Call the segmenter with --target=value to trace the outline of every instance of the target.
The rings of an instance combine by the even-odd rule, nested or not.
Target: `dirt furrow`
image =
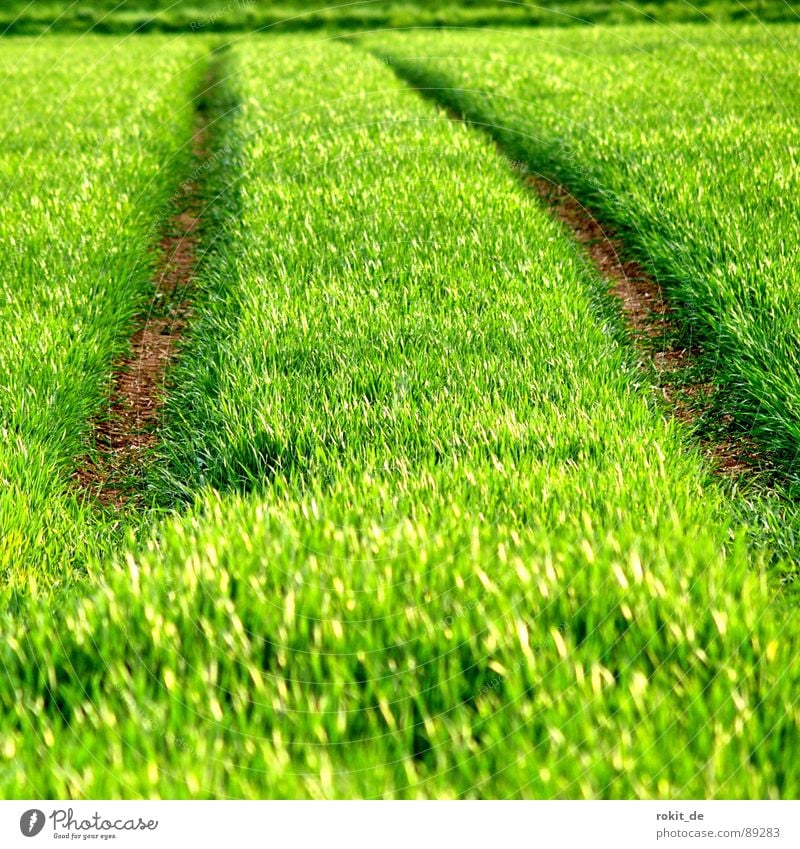
[[[712,382],[689,378],[701,352],[698,348],[684,347],[671,341],[680,338],[676,319],[660,286],[639,264],[622,258],[623,247],[610,228],[601,224],[594,215],[563,187],[536,175],[526,175],[525,182],[539,197],[551,213],[568,229],[619,301],[621,309],[641,359],[653,367],[658,387],[670,411],[676,418],[693,426],[708,412],[716,388]],[[763,469],[764,461],[754,443],[740,435],[728,438],[719,435],[721,428],[713,436],[706,434],[700,436],[700,443],[712,462],[715,471],[721,474],[734,475]],[[720,422],[723,427],[730,422]]]
[[[710,380],[696,378],[701,351],[698,347],[682,347],[672,341],[681,338],[679,323],[662,289],[640,264],[624,259],[624,246],[608,225],[602,223],[563,186],[530,169],[527,163],[513,160],[487,124],[473,125],[469,117],[461,114],[438,96],[438,90],[420,86],[417,81],[394,65],[397,76],[422,97],[435,103],[451,121],[472,126],[491,137],[501,156],[510,162],[512,170],[574,238],[619,301],[621,310],[642,364],[653,369],[657,386],[670,413],[694,429],[699,443],[710,460],[715,473],[735,477],[744,473],[777,477],[776,470],[754,441],[735,429],[731,415],[720,416],[713,411],[713,399],[718,389]]]
[[[129,353],[114,365],[109,405],[105,416],[94,423],[92,436],[95,450],[76,471],[75,477],[81,489],[95,497],[105,506],[122,508],[137,500],[145,461],[158,442],[158,425],[164,402],[164,388],[167,369],[174,358],[190,312],[189,297],[197,265],[203,209],[200,180],[210,156],[209,136],[205,94],[215,84],[210,73],[205,82],[205,90],[198,95],[195,128],[191,143],[192,173],[178,188],[170,200],[167,214],[160,227],[153,278],[153,295],[150,312],[141,318],[130,340]]]

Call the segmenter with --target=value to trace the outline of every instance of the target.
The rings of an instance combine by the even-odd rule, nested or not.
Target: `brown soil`
[[[656,373],[658,386],[669,408],[678,419],[696,425],[709,408],[709,402],[716,389],[712,383],[687,381],[686,375],[701,353],[699,349],[678,347],[670,341],[677,338],[675,319],[660,287],[637,262],[622,260],[622,245],[609,228],[604,226],[564,188],[537,176],[527,176],[525,182],[540,198],[553,215],[568,228],[621,303],[622,310],[641,357],[652,365]],[[701,444],[719,474],[734,475],[762,468],[763,462],[755,445],[737,434],[736,438],[701,438]],[[732,424],[729,420],[719,423],[723,426]]]
[[[180,185],[170,202],[170,213],[161,228],[153,279],[153,301],[168,305],[164,317],[142,316],[130,341],[130,353],[114,365],[109,406],[106,416],[94,424],[93,435],[96,449],[93,458],[87,458],[74,475],[79,486],[106,506],[122,508],[136,501],[137,483],[146,457],[158,442],[158,425],[163,405],[166,370],[174,357],[190,311],[188,297],[196,269],[202,210],[198,182],[192,177]],[[193,160],[202,165],[193,172],[198,174],[209,157],[207,117],[199,111],[192,141]]]
[[[687,379],[702,352],[697,348],[680,348],[669,341],[678,337],[676,320],[660,287],[638,263],[622,260],[622,245],[608,226],[603,225],[563,187],[529,171],[526,164],[514,161],[511,166],[529,188],[537,194],[545,206],[568,230],[609,285],[611,292],[619,298],[622,310],[643,365],[649,364],[655,372],[657,385],[672,415],[691,426],[698,426],[711,409],[711,401],[718,388],[712,383]],[[739,433],[734,433],[732,416],[710,416],[716,425],[714,436],[700,435],[699,440],[716,474],[734,476],[742,474],[774,470],[756,444]],[[429,91],[409,82],[410,87],[424,97],[434,100],[451,121],[469,124],[469,119],[454,109],[435,100]],[[499,153],[505,157],[505,150],[495,141]]]

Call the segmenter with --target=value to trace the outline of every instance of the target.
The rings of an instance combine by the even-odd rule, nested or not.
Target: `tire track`
[[[156,244],[157,259],[153,274],[153,288],[150,312],[139,320],[130,341],[129,353],[114,364],[107,415],[93,423],[92,439],[94,450],[73,474],[79,488],[105,506],[119,509],[137,503],[141,498],[141,481],[147,459],[158,443],[160,419],[164,404],[166,372],[175,358],[191,312],[190,297],[197,268],[205,204],[202,193],[202,176],[211,158],[209,127],[211,121],[206,98],[217,82],[216,68],[211,64],[196,100],[195,124],[191,142],[191,173],[180,185],[169,201],[169,213],[161,223]]]
[[[700,348],[682,346],[675,341],[685,337],[674,310],[660,286],[639,263],[625,258],[630,254],[612,228],[600,220],[561,184],[532,169],[527,163],[516,161],[496,137],[489,125],[473,123],[469,116],[456,111],[438,89],[429,87],[394,62],[388,62],[396,76],[419,95],[442,109],[451,121],[469,126],[487,135],[511,170],[527,189],[535,193],[544,207],[565,229],[616,299],[641,365],[652,370],[655,384],[669,414],[689,426],[716,475],[730,478],[764,476],[767,481],[780,478],[775,466],[751,438],[735,430],[732,416],[719,416],[714,412],[713,399],[719,388],[704,376],[698,380]]]
[[[682,337],[677,319],[661,287],[638,262],[623,259],[625,248],[612,229],[604,225],[563,186],[535,174],[524,177],[525,185],[535,192],[548,210],[569,232],[617,300],[642,364],[651,366],[665,404],[673,416],[700,432],[702,421],[709,414],[712,396],[718,389],[712,382],[698,380],[693,375],[701,352],[698,348],[683,346],[674,341]],[[728,438],[719,433],[699,435],[698,440],[717,474],[733,476],[764,471],[766,463],[756,444],[742,435]]]

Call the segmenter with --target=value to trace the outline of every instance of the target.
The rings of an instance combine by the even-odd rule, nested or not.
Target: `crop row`
[[[91,419],[101,417],[107,408],[109,363],[124,350],[134,315],[150,308],[150,253],[191,126],[193,97],[200,66],[192,63],[203,55],[202,44],[87,39],[77,44],[53,38],[42,47],[23,40],[4,45],[0,68],[4,80],[0,100],[3,117],[0,180],[3,210],[0,226],[0,316],[4,330],[0,343],[1,394],[0,399],[0,529],[0,576],[5,587],[26,588],[69,584],[111,529],[109,521],[87,509],[71,477],[91,448]]]
[[[798,16],[796,0],[642,0],[638,2],[586,0],[548,0],[535,4],[503,2],[496,0],[449,0],[434,4],[413,0],[368,0],[334,3],[310,0],[174,0],[168,4],[154,0],[95,0],[90,4],[79,4],[69,0],[7,0],[0,11],[0,31],[4,34],[37,34],[48,32],[146,33],[154,31],[200,33],[259,30],[271,32],[303,29],[370,30],[378,28],[420,26],[450,26],[469,27],[515,25],[559,27],[587,23],[606,25],[654,20],[662,23],[749,20],[794,22]]]
[[[659,29],[573,30],[556,33],[424,33],[379,35],[369,42],[399,73],[491,133],[533,171],[565,184],[612,223],[664,286],[685,322],[687,347],[702,347],[706,374],[720,389],[715,401],[723,417],[731,416],[793,475],[800,447],[800,331],[797,320],[800,297],[798,217],[800,134],[794,116],[797,99],[796,70],[785,58],[798,45],[795,29],[683,27],[669,33]]]

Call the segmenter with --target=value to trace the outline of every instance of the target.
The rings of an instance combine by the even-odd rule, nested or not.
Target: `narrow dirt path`
[[[546,209],[564,226],[617,298],[641,363],[652,368],[666,407],[677,419],[697,429],[698,441],[717,475],[734,477],[746,473],[752,475],[767,472],[774,477],[775,471],[756,443],[741,433],[729,433],[733,422],[730,415],[717,420],[713,429],[698,427],[711,410],[711,401],[718,388],[710,381],[701,382],[692,376],[701,353],[699,348],[680,347],[671,340],[680,338],[678,322],[662,289],[639,263],[624,259],[624,246],[611,227],[602,223],[563,186],[537,173],[532,173],[525,162],[511,161],[511,168],[527,188],[535,192]],[[469,119],[438,100],[433,93],[398,74],[419,95],[441,107],[452,122],[470,125]],[[485,125],[479,129],[489,134],[501,156],[508,161],[509,155]]]
[[[653,367],[659,388],[671,413],[680,420],[695,426],[707,411],[716,388],[712,383],[698,381],[689,377],[700,354],[700,349],[680,347],[673,340],[679,338],[677,321],[661,288],[637,262],[623,260],[623,245],[610,228],[603,225],[563,187],[536,175],[526,175],[524,183],[535,192],[554,217],[565,226],[617,298],[641,360]],[[755,472],[764,469],[765,462],[754,443],[737,434],[736,438],[727,438],[716,434],[700,436],[700,443],[717,473],[734,476],[746,472]],[[720,422],[723,427],[731,422]]]
[[[695,429],[697,439],[716,474],[733,478],[746,473],[751,476],[764,475],[770,479],[781,477],[753,440],[735,430],[732,417],[714,414],[712,400],[718,389],[712,382],[696,380],[697,366],[701,352],[699,348],[683,348],[670,341],[680,338],[678,321],[658,283],[636,262],[624,260],[625,248],[611,228],[602,223],[563,186],[531,170],[526,163],[515,161],[498,140],[488,124],[478,124],[473,127],[491,138],[500,154],[527,188],[536,193],[543,204],[582,248],[585,254],[620,303],[620,307],[643,367],[653,369],[656,385],[664,399],[666,409],[674,416]],[[437,105],[452,122],[472,125],[469,116],[461,114],[439,96],[437,89],[425,87],[396,64],[391,65],[397,77],[423,98]]]
[[[129,354],[114,365],[110,398],[106,417],[96,422],[93,429],[94,455],[84,461],[74,475],[78,485],[105,506],[122,508],[137,500],[144,462],[158,441],[158,425],[164,402],[164,387],[167,368],[174,359],[190,313],[189,298],[197,265],[204,203],[201,193],[201,178],[210,158],[209,123],[206,94],[215,84],[214,73],[210,70],[198,95],[195,127],[191,143],[192,164],[191,173],[179,186],[169,201],[168,213],[162,223],[157,243],[150,314],[141,318],[131,338]]]

